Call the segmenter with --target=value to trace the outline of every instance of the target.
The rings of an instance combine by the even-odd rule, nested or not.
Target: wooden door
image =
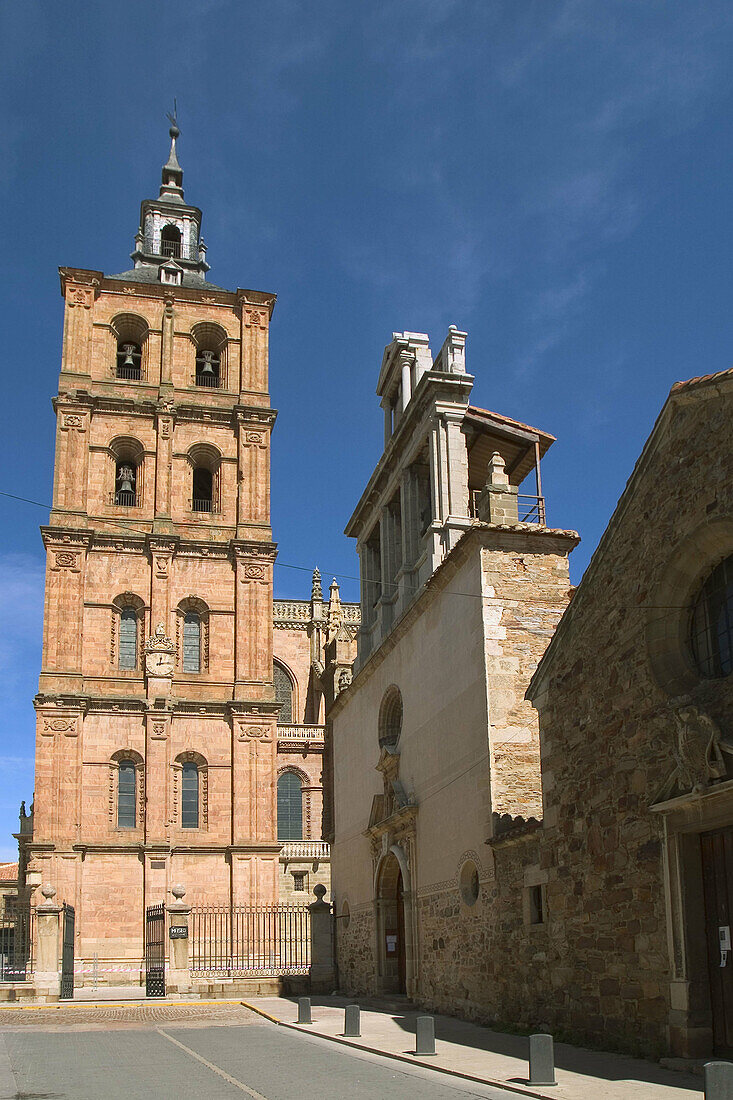
[[[701,845],[707,950],[713,1024],[714,1049],[716,1054],[733,1056],[733,953],[731,946],[733,915],[733,828],[700,835]]]
[[[406,966],[405,943],[405,932],[403,898],[403,882],[401,872],[400,872],[397,884],[397,905],[398,951],[398,993],[406,993]]]

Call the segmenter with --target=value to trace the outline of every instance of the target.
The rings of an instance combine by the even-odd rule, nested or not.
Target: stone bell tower
[[[188,902],[229,905],[277,901],[278,861],[275,820],[276,717],[273,682],[272,574],[275,552],[270,525],[270,436],[275,418],[268,394],[268,331],[275,295],[209,284],[199,209],[185,203],[175,123],[159,196],[143,202],[131,269],[119,275],[67,267],[59,270],[65,311],[59,387],[53,505],[49,523],[42,531],[47,557],[43,659],[37,698],[36,784],[32,830],[22,835],[28,886],[49,882],[76,909],[77,957],[97,959],[121,980],[135,980],[142,951],[145,906],[166,899],[173,883],[184,883]]]

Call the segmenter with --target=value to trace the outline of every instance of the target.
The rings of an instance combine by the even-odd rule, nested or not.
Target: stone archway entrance
[[[404,994],[409,991],[411,974],[411,940],[409,891],[400,861],[393,847],[383,858],[379,865],[376,877],[375,901],[377,912],[378,983],[380,992]]]

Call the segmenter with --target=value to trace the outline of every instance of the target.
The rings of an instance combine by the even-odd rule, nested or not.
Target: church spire
[[[184,202],[183,172],[178,159],[177,144],[180,132],[175,111],[169,115],[171,145],[168,159],[162,169],[162,180],[158,198],[142,201],[140,224],[135,240],[135,250],[131,255],[140,281],[158,281],[174,285],[193,286],[203,285],[209,266],[206,261],[206,247],[201,236],[201,210]]]
[[[171,124],[169,131],[171,139],[171,146],[168,160],[162,170],[162,184],[160,190],[159,198],[182,203],[184,198],[182,185],[183,173],[177,157],[176,141],[180,134],[180,130],[177,124],[175,105],[174,112],[167,116]]]

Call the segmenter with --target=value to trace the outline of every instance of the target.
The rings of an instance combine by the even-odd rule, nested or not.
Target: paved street
[[[418,1096],[423,1100],[455,1100],[460,1096],[507,1100],[511,1093],[442,1076],[422,1068],[399,1064],[364,1052],[354,1051],[272,1025],[239,1006],[144,1005],[5,1011],[0,1015],[0,1100],[148,1100],[152,1095],[167,1100],[234,1100],[246,1095],[257,1100],[288,1100],[315,1097],[325,1100],[402,1100]]]

